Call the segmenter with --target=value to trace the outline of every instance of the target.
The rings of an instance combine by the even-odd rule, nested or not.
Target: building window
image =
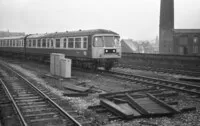
[[[81,48],[81,38],[75,38],[75,48]]]
[[[68,41],[68,48],[74,48],[74,38],[69,38]]]
[[[194,46],[193,47],[193,53],[198,53],[198,46],[196,45]]]
[[[199,39],[198,37],[194,37],[193,40],[193,41],[195,44],[198,43]]]
[[[56,39],[56,48],[60,48],[60,39]]]
[[[63,45],[64,48],[67,48],[67,39],[65,38],[63,42],[64,42]]]
[[[188,37],[186,36],[182,37],[180,37],[179,42],[180,45],[187,45],[188,43]]]

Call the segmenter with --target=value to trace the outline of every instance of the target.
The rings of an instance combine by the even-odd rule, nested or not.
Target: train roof
[[[0,41],[1,40],[14,39],[22,39],[26,36],[12,36],[8,37],[0,37]]]
[[[39,34],[41,35],[34,34],[27,37],[28,38],[53,38],[66,37],[70,37],[81,36],[85,36],[97,34],[113,34],[118,35],[118,34],[112,31],[103,29],[95,29],[93,30],[85,30],[73,31],[59,32],[53,33]]]

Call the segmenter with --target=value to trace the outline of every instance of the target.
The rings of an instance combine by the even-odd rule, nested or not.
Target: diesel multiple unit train
[[[50,53],[60,53],[65,54],[66,57],[72,59],[72,65],[79,66],[85,68],[90,68],[95,69],[98,67],[103,67],[107,70],[111,69],[115,62],[117,62],[117,59],[121,58],[121,49],[120,38],[118,34],[114,32],[109,30],[99,29],[93,30],[87,30],[71,31],[51,33],[41,34],[32,34],[24,36],[10,37],[6,37],[0,38],[0,52],[9,56],[13,56],[13,55],[22,57],[22,56],[28,59],[38,59],[44,61],[49,61]]]

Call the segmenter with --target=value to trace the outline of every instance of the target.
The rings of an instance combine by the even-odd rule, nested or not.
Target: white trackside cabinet
[[[71,59],[66,59],[68,58],[64,59],[61,59],[60,61],[61,71],[61,75],[59,76],[66,78],[71,78]]]
[[[61,68],[60,64],[60,60],[65,58],[65,55],[64,54],[56,53],[51,53],[50,62],[50,70],[51,74],[55,75],[60,76],[61,73],[60,68],[61,70],[60,66]]]
[[[65,58],[65,55],[63,54],[57,54],[57,56],[56,54],[54,58],[55,66],[54,64],[55,68],[55,75],[60,76],[61,72],[60,70],[61,70],[60,60]]]
[[[54,65],[55,65],[54,58],[55,53],[51,53],[50,56],[50,73],[54,75],[55,75],[55,71],[54,68],[55,70]]]

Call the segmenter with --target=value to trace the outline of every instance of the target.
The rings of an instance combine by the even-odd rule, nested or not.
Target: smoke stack
[[[160,53],[164,53],[168,54],[173,53],[173,38],[174,22],[174,0],[161,0],[160,9],[160,18],[159,35],[160,33],[159,38],[159,51]]]

